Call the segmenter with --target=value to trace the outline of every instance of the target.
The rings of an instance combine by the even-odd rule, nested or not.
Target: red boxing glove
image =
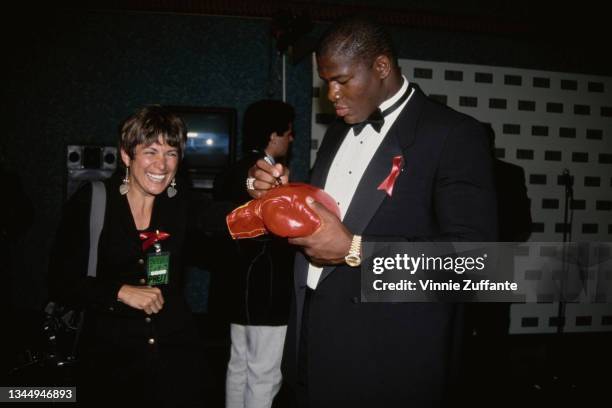
[[[315,232],[322,223],[314,210],[310,208],[306,202],[306,197],[311,197],[340,218],[340,211],[334,199],[321,189],[304,183],[290,183],[273,188],[262,198],[252,200],[232,211],[226,218],[228,229],[233,239],[252,238],[270,232],[278,236],[290,238],[308,236]]]

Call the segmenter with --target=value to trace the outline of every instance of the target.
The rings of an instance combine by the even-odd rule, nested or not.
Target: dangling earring
[[[170,198],[174,197],[177,193],[177,189],[175,188],[176,184],[175,178],[174,177],[170,185],[167,190],[167,194],[169,198]]]
[[[119,187],[119,191],[121,195],[124,195],[128,193],[129,189],[129,166],[126,166],[126,171],[124,179],[123,178],[122,183]]]

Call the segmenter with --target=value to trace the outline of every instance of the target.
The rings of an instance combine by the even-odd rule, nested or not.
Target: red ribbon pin
[[[171,234],[161,231],[157,230],[154,232],[140,232],[139,236],[141,240],[144,240],[142,244],[143,251],[145,251],[151,246],[157,242],[167,239]]]
[[[377,190],[382,190],[386,192],[388,196],[392,196],[394,184],[403,166],[403,156],[399,155],[394,157],[393,157],[391,170],[389,174],[378,187]]]

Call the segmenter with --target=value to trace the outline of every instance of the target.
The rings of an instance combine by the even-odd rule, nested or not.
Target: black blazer
[[[531,233],[532,223],[530,208],[530,200],[527,194],[524,169],[520,166],[497,159],[494,159],[494,165],[497,195],[498,199],[498,213],[499,221],[498,225],[499,233],[499,240],[503,242],[522,242],[527,241]]]
[[[219,250],[217,254],[222,260],[215,276],[226,281],[224,285],[224,307],[231,323],[246,325],[255,325],[274,326],[287,325],[293,278],[293,266],[295,250],[285,239],[266,234],[259,237],[248,239],[232,240],[226,228],[217,243]],[[243,158],[234,165],[216,177],[213,192],[215,200],[232,202],[234,208],[244,204],[252,199],[246,190],[245,182],[249,169],[264,155],[257,153],[252,153]]]
[[[159,230],[169,233],[171,237],[161,242],[162,250],[170,252],[169,284],[160,286],[165,301],[161,312],[148,316],[144,311],[135,309],[116,300],[118,291],[122,284],[144,285],[146,276],[146,253],[154,251],[153,246],[144,252],[126,197],[117,191],[122,178],[115,176],[105,182],[107,194],[105,220],[98,247],[97,278],[86,278],[89,246],[89,214],[91,202],[91,185],[85,185],[67,203],[51,256],[49,283],[52,299],[81,306],[87,309],[79,344],[79,363],[74,380],[80,390],[80,400],[87,406],[107,406],[119,401],[137,401],[142,405],[161,404],[165,406],[199,406],[206,383],[202,348],[190,309],[183,295],[183,272],[182,267],[187,226],[197,223],[189,215],[189,190],[186,184],[177,181],[178,194],[170,199],[165,192],[156,196],[149,230]]]
[[[324,268],[310,305],[308,363],[308,388],[310,407],[347,407],[396,406],[427,407],[442,405],[454,371],[457,352],[456,340],[462,324],[461,310],[453,304],[419,303],[360,303],[360,269],[343,265]],[[389,241],[416,240],[447,241],[495,241],[497,236],[496,200],[489,145],[483,126],[473,119],[427,98],[417,86],[412,84],[415,92],[386,136],[363,175],[343,222],[352,233],[363,235],[363,240]],[[285,346],[284,373],[289,383],[296,383],[297,349],[308,266],[306,258],[299,253],[295,265],[295,297]],[[324,187],[329,168],[349,128],[339,120],[328,129],[314,165],[311,183],[317,186]],[[404,165],[391,197],[376,188],[390,173],[393,156],[403,155]]]
[[[163,193],[156,197],[149,230],[159,229],[170,234],[169,238],[161,243],[163,251],[170,251],[170,265],[169,284],[160,286],[165,301],[164,306],[159,313],[147,317],[144,311],[135,309],[117,301],[117,293],[123,284],[144,285],[146,276],[146,257],[126,197],[119,194],[120,177],[114,176],[105,182],[107,195],[104,224],[99,241],[97,274],[96,278],[87,277],[89,242],[89,214],[91,203],[91,184],[86,184],[72,196],[66,205],[50,257],[49,289],[52,299],[88,309],[82,346],[86,348],[90,346],[131,348],[142,349],[147,348],[147,340],[153,337],[159,343],[180,341],[182,334],[194,332],[191,312],[183,295],[183,275],[182,264],[184,241],[187,226],[188,210],[187,189],[178,187],[179,193],[172,200]],[[152,246],[147,252],[155,251]]]

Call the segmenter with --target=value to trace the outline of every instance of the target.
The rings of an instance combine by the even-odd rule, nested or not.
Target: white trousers
[[[287,326],[250,326],[231,324],[231,354],[226,377],[226,408],[267,408],[271,407],[274,397],[280,389],[282,377],[280,368]]]

